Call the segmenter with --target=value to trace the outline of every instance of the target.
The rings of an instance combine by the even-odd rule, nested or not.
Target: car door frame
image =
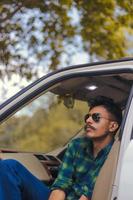
[[[109,75],[113,74],[122,73],[133,73],[133,67],[131,64],[130,66],[130,61],[125,62],[102,63],[98,64],[92,65],[85,64],[87,65],[79,65],[73,68],[73,67],[57,71],[45,76],[31,84],[12,97],[1,105],[0,106],[0,124],[12,115],[17,111],[39,96],[43,94],[45,92],[50,88],[51,88],[57,84],[61,81],[76,77],[87,76]],[[128,125],[129,122],[128,119],[129,118],[131,122],[131,118],[132,120],[130,109],[133,103],[133,91],[131,91],[126,108],[122,125],[123,129],[122,143],[121,144],[122,148],[120,150],[120,155],[119,157],[117,170],[116,177],[114,185],[116,185],[117,186],[113,189],[112,196],[112,200],[116,197],[116,195],[119,185],[120,176],[122,159],[123,159],[123,155],[128,144],[129,144],[132,132],[131,128],[131,126],[129,130]],[[127,131],[128,129],[128,134],[126,133]],[[126,138],[125,140],[123,139]]]
[[[121,193],[121,180],[125,174],[123,176],[122,171],[123,165],[125,165],[124,160],[125,155],[128,147],[133,139],[133,116],[132,112],[133,108],[133,86],[132,86],[130,94],[128,100],[125,110],[121,127],[121,135],[120,133],[121,145],[119,155],[117,167],[115,179],[112,191],[112,195],[111,200],[112,200],[116,199],[121,200],[119,196],[119,193]],[[132,196],[133,198],[133,194],[132,192]],[[125,192],[127,192],[126,190]]]
[[[32,100],[43,94],[45,92],[50,88],[51,88],[56,84],[57,84],[61,81],[66,80],[70,78],[86,76],[107,75],[116,73],[129,73],[133,71],[133,67],[131,64],[130,66],[130,61],[125,61],[123,65],[123,62],[111,63],[113,62],[97,63],[92,65],[88,64],[84,65],[80,65],[60,70],[58,70],[43,77],[26,87],[9,99],[2,104],[0,106],[0,123],[12,115],[27,104]],[[126,65],[127,67],[124,66]]]

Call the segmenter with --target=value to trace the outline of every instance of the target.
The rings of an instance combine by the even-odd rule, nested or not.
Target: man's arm
[[[59,189],[54,190],[52,191],[48,200],[65,200],[65,196],[66,196],[64,191]]]
[[[67,152],[66,150],[65,155],[61,166],[57,177],[51,188],[52,191],[59,190],[58,193],[60,190],[60,195],[62,195],[61,197],[63,198],[63,194],[66,194],[69,190],[70,192],[73,184],[73,180],[74,166],[73,164],[77,148],[75,147],[75,143],[73,142],[71,142],[68,147]],[[54,197],[56,194],[56,192],[54,192]],[[53,200],[55,199],[51,199],[49,200]],[[52,195],[53,197],[53,194]]]

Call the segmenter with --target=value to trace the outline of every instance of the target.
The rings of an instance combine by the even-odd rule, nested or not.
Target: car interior
[[[123,111],[123,116],[127,104],[132,84],[133,77],[128,73],[122,73],[118,74],[108,74],[88,77],[87,75],[76,77],[72,77],[68,79],[61,81],[50,89],[48,92],[51,93],[63,102],[64,107],[72,110],[75,104],[76,100],[83,102],[89,106],[89,99],[96,96],[101,95],[109,97],[114,99],[121,107]],[[2,159],[15,159],[22,163],[26,168],[38,178],[45,183],[50,186],[53,182],[57,176],[59,169],[61,163],[68,144],[73,138],[78,137],[84,135],[84,127],[85,126],[81,125],[77,132],[73,134],[65,144],[47,153],[43,152],[26,152],[8,148],[1,148],[0,157]],[[119,153],[121,136],[123,131],[120,129],[116,135],[114,144],[104,165],[101,170],[96,182],[93,194],[92,200],[98,200],[100,199],[105,200],[109,200],[111,197],[111,190],[115,176],[117,164]],[[0,141],[4,141],[0,139]],[[88,112],[88,110],[85,111]]]

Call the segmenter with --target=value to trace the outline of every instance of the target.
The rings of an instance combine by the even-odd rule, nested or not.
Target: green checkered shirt
[[[67,198],[65,199],[70,200],[78,200],[83,193],[87,197],[91,198],[95,182],[99,172],[104,162],[105,161],[112,146],[113,142],[109,144],[103,149],[98,153],[97,157],[94,158],[93,155],[92,141],[86,137],[81,137],[83,138],[79,138],[72,140],[72,141],[69,145],[64,157],[58,176],[52,186],[51,190],[58,189],[65,191]]]

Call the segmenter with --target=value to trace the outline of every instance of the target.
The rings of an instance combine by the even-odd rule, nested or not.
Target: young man
[[[100,96],[90,102],[90,108],[88,113],[85,117],[85,132],[86,132],[85,136],[81,138],[75,139],[70,143],[66,153],[65,154],[64,159],[57,178],[51,188],[52,192],[26,169],[18,162],[14,160],[6,160],[0,161],[0,200],[53,200],[86,200],[91,199],[92,194],[95,182],[99,172],[104,162],[105,161],[112,146],[115,134],[119,127],[121,123],[122,117],[122,113],[120,108],[109,98]]]
[[[76,139],[71,142],[66,153],[58,176],[53,185],[52,190],[53,190],[50,196],[49,200],[65,200],[63,199],[72,200],[86,200],[91,199],[92,194],[95,182],[99,172],[103,164],[106,159],[111,148],[114,140],[114,136],[119,127],[121,123],[122,117],[122,113],[120,108],[114,103],[112,99],[106,97],[100,96],[90,101],[90,106],[89,113],[85,117],[85,130],[86,134],[85,137]]]

